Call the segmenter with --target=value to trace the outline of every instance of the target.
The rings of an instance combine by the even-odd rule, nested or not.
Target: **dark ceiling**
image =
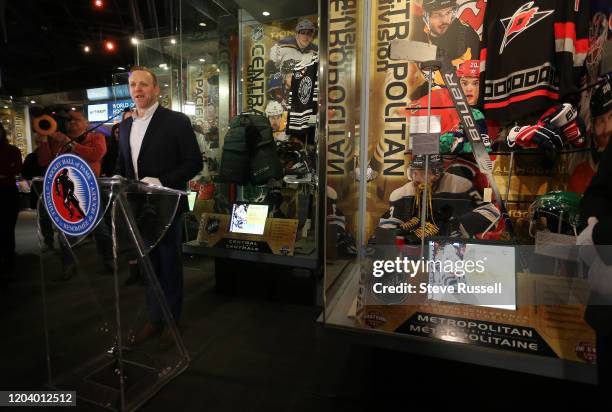
[[[287,2],[270,0],[103,0],[103,8],[95,8],[93,0],[0,0],[0,96],[22,96],[112,85],[114,72],[123,71],[116,68],[133,64],[135,60],[135,49],[130,40],[135,35],[141,38],[165,37],[178,34],[180,21],[183,33],[215,31],[219,22],[237,21],[238,9],[245,8],[253,17],[264,20],[292,17],[317,13],[317,1]],[[116,49],[112,52],[104,51],[105,40],[115,41]],[[268,19],[260,16],[263,10],[271,11],[271,15]],[[86,54],[82,48],[88,44],[92,51]],[[206,22],[206,27],[199,26],[200,22]]]
[[[118,66],[132,65],[135,60],[135,48],[130,42],[134,35],[144,38],[174,35],[179,32],[179,0],[103,0],[104,8],[96,9],[92,0],[0,0],[0,96],[19,96],[110,85]],[[197,1],[183,0],[183,15],[185,24],[196,18],[200,20],[191,24],[201,30],[213,30],[217,27],[212,19],[224,14],[236,13],[237,7],[225,8],[220,1]],[[114,40],[116,47],[113,52],[104,51],[105,40]],[[88,54],[83,51],[84,45],[89,45],[92,51]],[[198,21],[208,21],[206,28],[198,26]],[[201,2],[198,13],[193,9]]]

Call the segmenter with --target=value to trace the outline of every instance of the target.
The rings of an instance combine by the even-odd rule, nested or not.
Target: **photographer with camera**
[[[65,134],[59,130],[48,130],[54,132],[41,135],[41,140],[38,152],[38,161],[41,166],[47,167],[53,158],[65,153],[72,153],[84,159],[92,168],[96,176],[100,176],[102,159],[106,152],[106,146],[105,137],[101,134],[88,130],[89,124],[84,114],[79,111],[70,111]],[[108,227],[101,222],[94,232],[98,251],[108,269],[112,268],[112,260]],[[76,267],[72,256],[64,242],[60,240],[61,250],[63,275],[60,280],[68,280],[76,274]]]
[[[88,132],[89,123],[82,112],[72,110],[69,114],[70,119],[67,124],[67,128],[66,133],[56,130],[48,136],[43,134],[41,137],[41,145],[38,153],[38,158],[40,166],[48,166],[52,159],[61,154],[68,153],[73,153],[83,158],[92,168],[97,176],[100,176],[101,166],[101,161],[106,152],[106,143],[103,135],[95,132]]]

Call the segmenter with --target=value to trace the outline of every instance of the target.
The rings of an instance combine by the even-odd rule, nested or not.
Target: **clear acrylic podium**
[[[33,185],[39,194],[38,209],[38,229],[41,248],[40,261],[48,386],[54,389],[76,391],[77,402],[87,402],[110,410],[131,411],[142,405],[166,384],[188,367],[190,360],[159,283],[149,253],[162,238],[175,218],[182,192],[118,178],[98,178],[101,197],[100,210],[95,229],[88,236],[74,237],[67,236],[55,229],[55,248],[47,251],[44,240],[49,241],[48,229],[45,237],[41,230],[41,220],[48,219],[42,196],[42,179],[35,177]],[[153,298],[159,304],[163,317],[164,332],[136,346],[131,340],[147,321],[147,290],[149,290],[149,304]]]

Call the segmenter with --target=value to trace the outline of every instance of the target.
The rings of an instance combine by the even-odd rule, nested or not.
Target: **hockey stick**
[[[472,114],[472,110],[460,85],[455,69],[446,57],[444,51],[438,48],[437,56],[443,80],[454,103],[464,129],[465,134],[471,144],[473,154],[481,172],[487,176],[491,188],[497,201],[500,211],[508,232],[514,237],[514,230],[503,200],[500,195],[499,189],[493,175],[493,163],[487,151],[482,137],[476,126],[476,122]]]

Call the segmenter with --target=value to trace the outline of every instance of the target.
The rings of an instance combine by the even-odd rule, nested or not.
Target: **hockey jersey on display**
[[[481,104],[488,119],[507,121],[519,120],[528,115],[540,112],[556,104],[568,94],[577,91],[579,79],[583,69],[588,49],[589,2],[584,0],[505,0],[488,2],[486,11],[481,52]]]
[[[440,235],[450,235],[449,226],[451,216],[457,219],[465,231],[471,235],[486,231],[499,217],[499,212],[494,205],[483,201],[480,195],[469,180],[451,173],[444,173],[438,182],[433,183],[432,196],[433,221],[440,227]],[[379,220],[379,227],[386,229],[396,229],[403,223],[415,216],[420,216],[415,206],[415,186],[413,182],[409,182],[392,192],[389,198],[390,208]]]
[[[296,65],[291,81],[291,87],[288,104],[290,106],[287,118],[286,134],[293,136],[306,136],[311,128],[314,128],[314,122],[310,119],[317,114],[318,104],[318,56],[313,56],[311,60],[303,64]]]

